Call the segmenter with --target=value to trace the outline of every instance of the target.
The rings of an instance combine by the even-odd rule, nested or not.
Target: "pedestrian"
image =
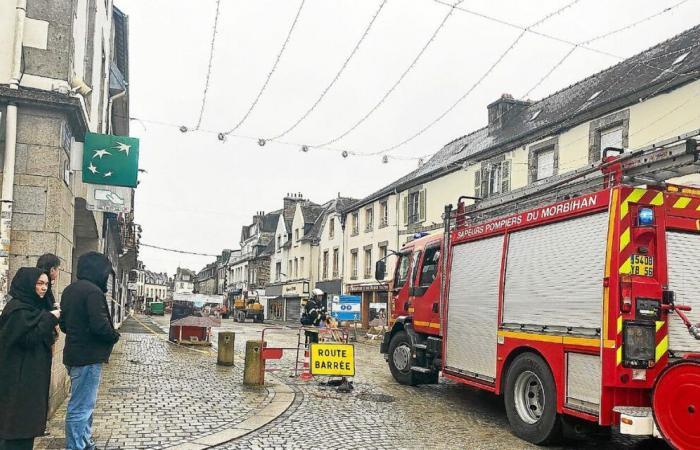
[[[305,304],[303,313],[300,320],[303,326],[312,327],[305,330],[307,344],[318,343],[319,339],[319,328],[321,323],[326,317],[326,310],[323,306],[322,300],[325,293],[320,289],[314,288],[311,296]]]
[[[61,262],[59,257],[51,253],[47,253],[40,256],[37,261],[36,267],[42,269],[49,277],[50,285],[45,297],[47,304],[49,304],[51,310],[59,308],[54,294],[55,290],[55,286],[59,277],[60,271],[59,269]]]
[[[52,360],[52,347],[57,337],[55,328],[59,321],[60,311],[49,311],[45,298],[49,285],[49,276],[40,269],[25,267],[19,269],[11,283],[10,294],[12,298],[5,307],[0,318],[0,450],[32,450],[34,438],[44,434],[47,419]]]
[[[89,252],[79,257],[77,265],[77,280],[69,285],[62,293],[60,329],[66,334],[66,341],[63,353],[63,361],[71,380],[71,393],[67,407],[65,428],[66,436],[66,448],[70,450],[93,450],[95,446],[92,436],[92,417],[96,402],[103,364],[108,362],[113,347],[119,338],[119,333],[114,329],[105,295],[110,275],[113,274],[112,265],[105,255],[97,252]]]

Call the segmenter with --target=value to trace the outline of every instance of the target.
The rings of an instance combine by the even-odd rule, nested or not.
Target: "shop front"
[[[291,325],[300,325],[301,310],[302,306],[309,298],[309,281],[300,281],[298,282],[291,282],[283,285],[282,294],[284,301],[284,318],[283,320]]]
[[[351,295],[356,295],[361,297],[361,320],[363,328],[387,326],[387,322],[389,302],[389,293],[385,284],[356,284],[347,286],[348,293]]]
[[[322,302],[324,307],[328,310],[330,310],[334,297],[339,297],[342,293],[342,280],[338,279],[338,280],[321,281],[316,283],[314,287],[324,291],[323,301]]]

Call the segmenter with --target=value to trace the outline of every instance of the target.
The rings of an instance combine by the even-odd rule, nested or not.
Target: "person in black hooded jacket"
[[[52,359],[52,347],[57,337],[55,328],[58,323],[59,311],[50,312],[44,298],[49,287],[49,277],[41,269],[24,267],[19,269],[12,281],[10,291],[11,299],[0,315],[0,450],[32,449],[34,438],[44,434],[47,419]]]
[[[113,272],[111,264],[105,255],[97,252],[89,252],[79,257],[77,265],[77,280],[69,285],[63,292],[61,300],[61,313],[60,328],[66,335],[66,341],[63,353],[63,362],[71,379],[71,394],[67,407],[65,428],[66,432],[66,448],[73,450],[93,449],[95,444],[92,438],[92,417],[97,397],[103,363],[107,363],[113,347],[119,338],[119,333],[114,329],[105,294],[110,276]]]

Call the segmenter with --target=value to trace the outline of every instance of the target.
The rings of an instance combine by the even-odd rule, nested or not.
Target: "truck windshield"
[[[395,277],[395,283],[394,287],[399,288],[403,287],[406,281],[408,273],[408,269],[410,260],[410,254],[403,254],[399,256],[399,260],[397,263],[397,267]]]

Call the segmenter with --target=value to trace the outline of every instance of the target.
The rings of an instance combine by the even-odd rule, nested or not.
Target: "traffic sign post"
[[[357,333],[356,324],[361,318],[361,296],[345,295],[340,295],[336,303],[336,297],[334,297],[331,314],[336,320],[340,321],[353,322],[353,327],[354,341],[357,341]]]

